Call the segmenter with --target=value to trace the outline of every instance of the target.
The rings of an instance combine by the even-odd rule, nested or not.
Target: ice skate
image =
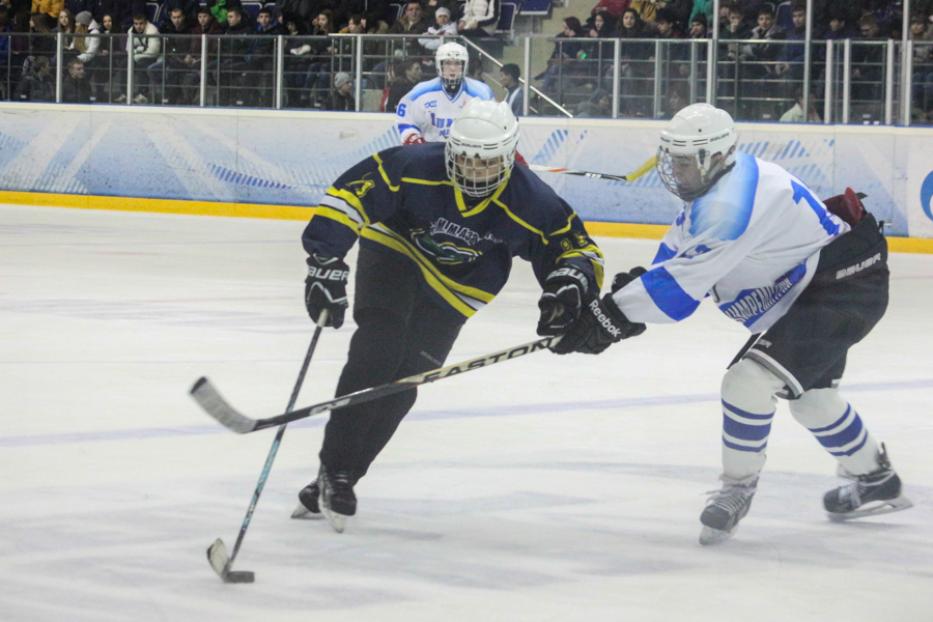
[[[825,508],[831,520],[839,521],[889,513],[904,510],[913,506],[912,502],[904,496],[900,478],[892,468],[886,454],[883,443],[878,456],[878,469],[870,473],[854,477],[852,483],[841,486],[826,493],[823,500]]]
[[[301,490],[298,494],[299,503],[291,515],[292,519],[317,519],[322,517],[319,504],[320,489],[317,478]]]
[[[357,480],[350,471],[340,470],[331,473],[322,467],[318,480],[318,485],[320,490],[318,500],[319,508],[332,527],[339,533],[343,533],[348,518],[356,513],[357,500],[353,488]]]
[[[757,475],[737,480],[722,475],[723,486],[720,490],[712,492],[706,506],[701,515],[700,520],[703,525],[699,539],[700,545],[708,545],[717,544],[726,540],[732,536],[737,528],[739,522],[747,513],[750,508],[756,489],[758,479]]]

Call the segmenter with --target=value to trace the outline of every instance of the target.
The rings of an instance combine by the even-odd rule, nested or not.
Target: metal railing
[[[824,123],[923,124],[933,123],[933,41],[811,40],[717,40],[552,38],[532,35],[509,40],[520,54],[527,114],[602,117],[667,118],[685,104],[708,100],[730,111],[738,121],[770,121],[790,118]],[[91,55],[66,34],[0,34],[4,54],[0,59],[0,99],[8,101],[82,102],[136,105],[238,106],[367,111],[383,110],[394,79],[401,81],[415,59],[420,69],[408,73],[413,80],[428,79],[434,72],[432,53],[418,42],[419,36],[335,35],[325,37],[207,36],[133,35],[133,46],[127,46],[127,35],[96,35],[100,43]],[[463,40],[471,52],[471,75],[496,84],[504,43],[501,39]],[[352,88],[335,89],[334,80],[343,72],[350,78]]]

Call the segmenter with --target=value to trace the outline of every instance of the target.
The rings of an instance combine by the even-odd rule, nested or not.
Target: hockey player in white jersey
[[[467,77],[468,55],[466,48],[458,43],[448,42],[439,46],[435,55],[435,62],[438,74],[436,78],[418,83],[401,100],[396,108],[397,128],[402,144],[445,141],[449,133],[450,126],[467,102],[475,98],[494,101],[494,95],[489,86],[480,81]]]
[[[844,370],[848,349],[867,335],[885,312],[888,296],[887,244],[878,224],[851,189],[823,203],[800,181],[779,166],[736,151],[737,136],[729,113],[707,104],[696,104],[679,111],[661,135],[658,157],[658,173],[669,190],[684,201],[684,207],[661,243],[651,266],[616,275],[611,293],[594,302],[557,345],[554,351],[599,353],[616,341],[642,333],[646,323],[679,321],[687,318],[708,295],[726,315],[756,333],[731,363],[721,385],[723,424],[721,489],[713,493],[701,515],[701,544],[712,544],[730,537],[750,508],[764,460],[777,397],[788,399],[791,413],[840,464],[840,473],[852,481],[825,494],[823,504],[831,519],[845,519],[905,509],[911,506],[881,444],[869,433],[857,411],[839,393],[838,384]]]

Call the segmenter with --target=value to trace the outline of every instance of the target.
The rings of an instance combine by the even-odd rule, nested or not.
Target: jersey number
[[[825,231],[832,236],[838,233],[838,225],[832,221],[827,210],[822,202],[817,199],[807,188],[795,181],[791,181],[791,186],[794,192],[793,197],[794,204],[798,204],[803,198],[819,219],[820,224]]]
[[[396,110],[398,116],[405,116],[406,112],[406,104],[398,104]]]

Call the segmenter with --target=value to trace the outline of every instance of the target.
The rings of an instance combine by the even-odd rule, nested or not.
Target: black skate
[[[831,520],[840,521],[895,512],[912,507],[912,502],[903,495],[901,479],[891,467],[883,443],[877,458],[879,468],[871,473],[854,477],[852,483],[841,486],[826,493],[823,500],[825,508]]]
[[[320,489],[318,500],[319,508],[333,528],[340,534],[344,531],[348,517],[355,515],[356,511],[357,501],[353,488],[357,479],[350,470],[339,470],[330,472],[322,466],[318,479],[318,485]]]
[[[293,512],[290,518],[297,519],[316,519],[322,517],[319,504],[320,489],[317,478],[300,491],[298,495],[299,503]]]
[[[756,489],[758,477],[752,476],[738,480],[721,475],[723,485],[720,490],[711,492],[711,496],[699,519],[703,525],[699,539],[701,545],[717,544],[730,538],[737,528],[739,522],[749,511]]]

